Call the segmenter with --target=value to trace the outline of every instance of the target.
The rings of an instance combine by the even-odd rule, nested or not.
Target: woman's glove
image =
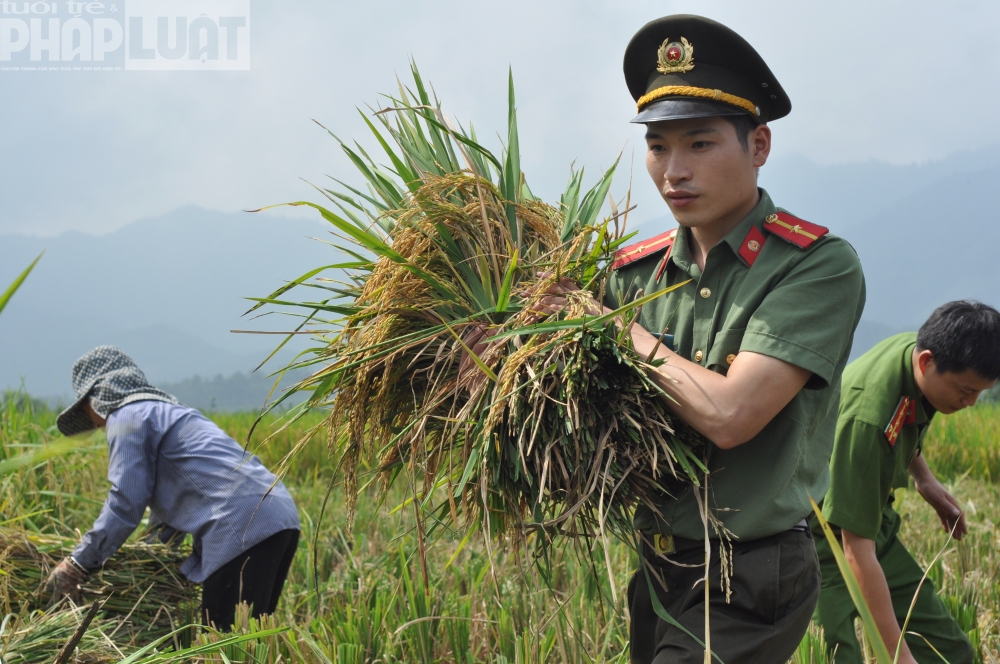
[[[80,604],[81,598],[81,592],[80,585],[88,578],[89,572],[77,563],[71,556],[67,556],[50,573],[45,584],[45,593],[49,598],[48,606],[51,607],[58,603],[62,598],[67,596],[76,604]]]

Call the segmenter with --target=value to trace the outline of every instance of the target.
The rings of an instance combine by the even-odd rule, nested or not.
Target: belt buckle
[[[659,555],[670,555],[676,553],[676,548],[673,536],[671,535],[659,534],[654,534],[653,539],[654,551]]]

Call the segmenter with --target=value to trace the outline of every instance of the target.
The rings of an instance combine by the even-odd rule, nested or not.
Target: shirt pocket
[[[746,329],[742,328],[720,330],[716,335],[705,366],[710,369],[725,375],[739,352]]]

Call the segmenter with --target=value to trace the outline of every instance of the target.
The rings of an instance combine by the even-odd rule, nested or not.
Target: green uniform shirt
[[[865,538],[875,540],[891,537],[895,532],[880,534],[884,511],[891,502],[894,489],[907,486],[909,465],[920,445],[935,411],[919,395],[913,374],[912,354],[916,344],[916,333],[910,332],[897,335],[884,340],[848,366],[844,373],[836,437],[830,465],[831,483],[823,505],[824,516],[832,524]],[[909,397],[915,405],[915,421],[899,428],[895,443],[891,445],[885,433],[904,397]]]
[[[710,505],[729,530],[744,542],[787,530],[810,513],[809,495],[819,500],[826,492],[841,376],[865,300],[864,278],[858,257],[846,241],[829,234],[804,249],[764,230],[765,217],[778,211],[765,191],[760,190],[761,198],[755,209],[708,254],[703,273],[692,260],[687,229],[679,229],[666,270],[656,279],[662,252],[615,270],[607,285],[610,306],[633,299],[640,288],[647,294],[690,279],[689,284],[643,306],[638,323],[655,334],[669,327],[676,353],[719,373],[726,374],[730,356],[746,350],[778,358],[814,373],[804,389],[753,439],[729,451],[709,445]],[[704,531],[691,487],[674,496],[657,498],[660,515],[641,505],[634,516],[637,529],[702,540]],[[751,268],[739,252],[753,226],[766,238]]]

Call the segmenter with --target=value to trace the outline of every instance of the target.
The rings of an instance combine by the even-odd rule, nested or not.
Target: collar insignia
[[[767,239],[762,232],[752,225],[747,235],[743,240],[738,252],[748,266],[752,267],[765,243]]]
[[[657,253],[665,249],[669,252],[675,239],[677,227],[666,232],[644,241],[629,246],[619,250],[615,254],[611,270],[616,270],[639,260]]]
[[[908,396],[902,396],[895,411],[886,428],[884,434],[890,446],[894,446],[902,427],[916,423],[916,403],[914,399]]]
[[[655,274],[654,280],[659,281],[661,276],[666,268],[672,252],[672,246],[676,238],[677,227],[668,232],[670,241],[666,248],[663,259],[661,261]]]
[[[693,46],[682,36],[679,42],[675,41],[671,42],[668,38],[662,43],[657,52],[658,62],[657,71],[664,74],[688,72],[694,68],[693,55]]]

